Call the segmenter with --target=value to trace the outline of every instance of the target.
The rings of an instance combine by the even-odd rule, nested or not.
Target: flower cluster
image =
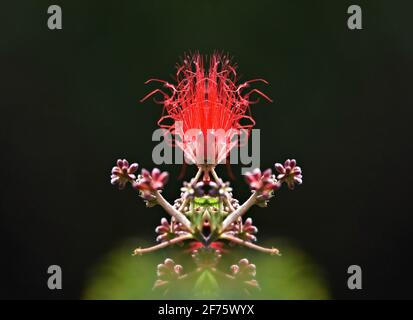
[[[147,170],[143,169],[139,178],[135,185],[139,190],[147,190],[152,191],[162,189],[166,183],[168,179],[169,174],[166,172],[161,172],[158,168],[154,168],[151,173]]]
[[[170,222],[165,218],[161,218],[161,224],[157,227],[156,227],[155,231],[158,235],[156,239],[156,241],[161,242],[167,241],[172,239],[178,236],[187,234],[188,233],[183,227],[181,223],[177,222],[175,218],[171,216]]]
[[[111,175],[111,183],[114,185],[118,185],[119,189],[124,189],[124,188],[128,182],[133,182],[136,178],[136,177],[134,173],[136,172],[138,168],[138,164],[134,163],[129,166],[129,162],[125,159],[119,159],[116,164],[117,165],[112,168]]]
[[[218,272],[216,267],[227,244],[241,246],[267,253],[279,255],[279,250],[275,248],[266,248],[256,244],[258,231],[251,218],[242,218],[253,205],[266,206],[269,201],[285,182],[290,190],[297,184],[302,184],[301,169],[297,166],[295,160],[286,160],[283,165],[275,164],[275,168],[279,174],[276,178],[271,169],[263,171],[256,169],[246,174],[245,178],[253,194],[241,205],[233,196],[229,182],[223,182],[213,167],[199,166],[196,176],[188,182],[184,182],[181,191],[181,195],[172,206],[161,194],[162,190],[168,180],[168,173],[155,168],[151,172],[145,169],[136,177],[137,164],[129,165],[126,160],[117,160],[117,166],[112,169],[112,183],[118,184],[123,188],[128,182],[136,189],[149,207],[158,204],[170,215],[170,219],[162,218],[159,226],[155,229],[157,244],[151,247],[134,249],[134,254],[139,255],[161,249],[171,245],[188,243],[188,249],[192,254],[193,260],[198,267],[192,272],[196,273],[208,268],[213,272]],[[244,285],[245,292],[250,292],[250,289],[259,287],[255,279],[255,265],[249,263],[248,259],[242,259],[238,264],[231,267],[231,273],[224,279],[231,279]],[[183,277],[182,267],[167,259],[164,263],[158,266],[158,279],[155,284],[155,288],[169,288],[169,284],[173,281],[177,281]],[[211,175],[212,179],[206,176]]]
[[[253,242],[257,241],[256,235],[258,232],[258,228],[253,225],[252,223],[252,219],[248,218],[243,222],[241,217],[237,221],[232,224],[231,223],[230,231],[227,231],[227,234],[233,235],[237,237],[246,241],[250,241]]]
[[[244,290],[248,293],[249,293],[251,289],[259,289],[259,285],[256,279],[255,280],[256,270],[256,266],[248,261],[249,260],[245,258],[240,260],[238,264],[235,264],[230,267],[231,274],[232,276],[243,284],[244,284]]]
[[[291,159],[287,159],[284,163],[284,165],[277,163],[275,164],[275,168],[278,173],[277,179],[282,182],[286,183],[290,189],[294,189],[295,184],[301,184],[302,182],[302,174],[301,169],[300,167],[296,165],[296,161],[295,159],[289,160]]]
[[[258,202],[260,206],[267,206],[267,203],[270,198],[273,197],[274,191],[278,190],[281,186],[280,182],[276,180],[273,174],[271,169],[267,169],[262,174],[260,169],[256,167],[253,171],[246,174],[246,180],[249,185],[251,190],[252,190],[256,193]]]
[[[147,169],[142,169],[141,174],[137,178],[137,179],[132,182],[133,187],[139,191],[139,195],[145,200],[147,207],[151,207],[157,204],[156,198],[156,194],[158,190],[162,189],[167,182],[169,175],[167,172],[161,172],[158,168],[154,168],[151,173]]]
[[[183,272],[183,268],[180,264],[176,264],[172,259],[168,258],[165,261],[157,266],[157,273],[158,279],[155,281],[154,288],[163,289],[165,295],[169,290],[171,285],[175,282],[182,276]]]

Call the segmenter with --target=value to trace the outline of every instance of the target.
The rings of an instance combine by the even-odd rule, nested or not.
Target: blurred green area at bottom
[[[226,252],[222,254],[222,259],[216,268],[229,273],[230,265],[238,263],[240,259],[245,258],[256,265],[256,278],[261,288],[248,294],[227,286],[208,271],[201,272],[193,279],[193,285],[187,286],[182,291],[176,286],[171,286],[166,295],[162,290],[153,289],[154,283],[157,278],[156,271],[157,265],[164,262],[165,258],[170,258],[183,266],[185,272],[192,272],[196,267],[189,252],[183,248],[176,247],[140,256],[130,256],[137,243],[143,245],[144,243],[136,240],[129,241],[112,251],[97,264],[95,268],[89,270],[83,297],[85,299],[208,299],[330,299],[330,294],[322,270],[301,250],[280,239],[276,239],[265,243],[279,245],[283,256],[272,256],[243,248],[231,248]]]

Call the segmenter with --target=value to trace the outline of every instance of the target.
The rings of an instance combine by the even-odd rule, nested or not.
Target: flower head
[[[275,166],[276,171],[279,173],[277,177],[279,181],[287,183],[289,189],[294,189],[295,184],[301,184],[302,182],[302,171],[300,167],[296,165],[296,161],[295,159],[289,160],[291,159],[287,159],[284,163],[284,166],[280,163],[276,163]]]
[[[239,143],[232,138],[242,131],[247,133],[256,124],[249,112],[250,104],[257,102],[250,99],[250,95],[257,94],[270,101],[272,100],[256,88],[244,93],[244,90],[254,82],[268,83],[262,79],[251,80],[241,84],[237,84],[238,80],[236,67],[228,56],[215,53],[209,57],[209,65],[206,69],[206,59],[201,55],[197,53],[192,55],[185,55],[182,64],[177,66],[176,79],[178,83],[174,84],[161,80],[151,78],[147,83],[154,81],[161,82],[168,92],[157,89],[149,93],[142,101],[157,93],[163,95],[163,100],[158,102],[164,105],[164,113],[158,122],[159,126],[180,139],[175,139],[175,144],[183,150],[188,160],[198,164],[207,162],[216,164],[224,160],[232,148]],[[207,150],[205,142],[212,138],[218,143],[210,143],[211,148]],[[204,141],[198,140],[200,135]],[[189,139],[187,133],[191,131]],[[204,150],[200,151],[200,144]],[[197,141],[192,141],[195,136]]]
[[[123,189],[128,182],[133,182],[136,178],[135,174],[133,174],[137,171],[138,167],[138,163],[132,163],[130,166],[129,163],[126,159],[118,159],[117,161],[117,165],[112,168],[111,175],[111,183],[114,185],[118,185],[119,189]]]

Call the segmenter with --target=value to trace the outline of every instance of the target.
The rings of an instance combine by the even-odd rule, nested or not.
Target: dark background
[[[141,104],[137,101],[153,88],[142,85],[145,80],[152,77],[167,79],[174,73],[174,65],[183,52],[196,49],[208,54],[217,49],[232,53],[245,80],[262,76],[272,84],[263,90],[275,100],[274,104],[262,103],[253,107],[253,114],[261,133],[261,167],[265,168],[288,157],[296,157],[304,171],[304,184],[294,192],[283,191],[266,211],[256,207],[250,211],[262,236],[279,236],[291,239],[322,267],[334,299],[412,298],[411,176],[410,172],[412,99],[413,43],[411,39],[413,6],[405,1],[184,1],[114,1],[110,4],[99,1],[12,1],[1,5],[0,86],[1,115],[0,138],[1,145],[0,298],[80,298],[91,266],[123,239],[137,235],[148,240],[154,237],[153,229],[164,214],[159,207],[147,211],[131,190],[119,193],[109,184],[109,172],[117,157],[125,157],[147,168],[152,168],[151,154],[154,144],[150,139],[162,109],[151,102]],[[52,264],[61,265],[64,275],[64,290],[54,291],[47,290],[47,267]],[[350,4],[360,4],[363,10],[363,31],[350,31],[347,27],[347,9]],[[63,8],[63,30],[52,31],[47,28],[47,6],[58,3]],[[363,291],[347,290],[347,266],[357,264],[363,268]],[[162,167],[171,173],[172,178],[165,192],[167,199],[177,197],[179,165]],[[234,171],[238,178],[233,184],[240,199],[246,199],[247,189],[235,166]]]

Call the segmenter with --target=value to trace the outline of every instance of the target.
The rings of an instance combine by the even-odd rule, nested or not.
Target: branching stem
[[[178,243],[192,238],[192,235],[190,234],[186,234],[172,239],[147,248],[139,248],[135,249],[133,255],[140,255],[144,253],[152,252],[166,247],[170,245]]]
[[[225,233],[220,236],[221,240],[222,239],[228,240],[237,244],[245,246],[249,248],[257,250],[263,252],[269,253],[272,255],[280,255],[280,254],[279,250],[273,247],[274,248],[266,248],[255,244],[248,241],[243,240],[237,237]]]
[[[250,197],[250,198],[245,201],[240,207],[227,216],[223,222],[222,227],[222,231],[224,231],[234,222],[241,216],[245,214],[251,206],[255,204],[256,200],[256,193],[254,192]]]
[[[228,207],[230,211],[231,212],[235,211],[235,209],[231,203],[229,199],[231,199],[231,197],[228,192],[225,192],[225,202]],[[212,175],[213,179],[214,177],[215,182],[219,184],[222,183],[222,179],[218,176],[214,168],[211,168],[210,171]]]
[[[193,230],[191,226],[191,223],[186,216],[171,205],[161,194],[158,190],[154,190],[154,194],[156,197],[157,202],[163,207],[166,212],[172,216],[174,216],[178,222],[182,223],[182,224],[188,231],[193,232]]]

